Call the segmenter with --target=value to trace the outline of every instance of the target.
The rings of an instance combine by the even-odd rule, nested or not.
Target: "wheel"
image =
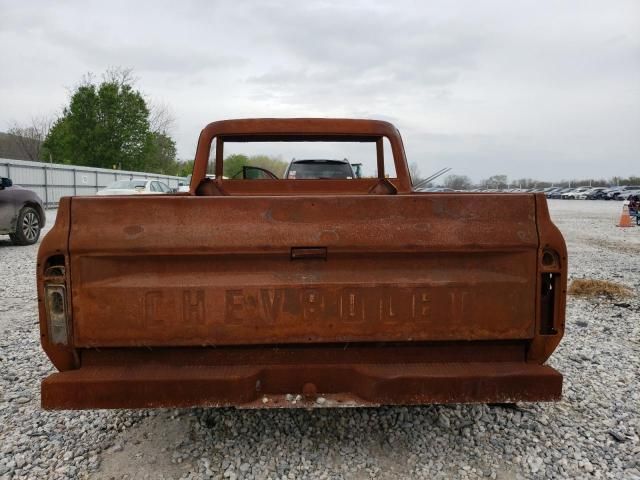
[[[38,213],[33,207],[24,207],[19,213],[16,226],[16,232],[10,235],[12,242],[17,245],[31,245],[37,242],[39,238],[41,229],[41,221]]]

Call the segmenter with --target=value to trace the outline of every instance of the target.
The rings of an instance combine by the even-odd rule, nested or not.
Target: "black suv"
[[[9,178],[0,177],[0,235],[9,235],[13,243],[17,245],[30,245],[36,243],[45,224],[45,215],[42,201],[35,192],[15,185]]]
[[[348,160],[310,159],[303,159],[299,160],[293,159],[289,165],[284,175],[284,179],[353,179],[357,176]]]

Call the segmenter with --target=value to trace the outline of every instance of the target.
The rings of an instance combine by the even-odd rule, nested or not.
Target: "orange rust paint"
[[[547,401],[560,399],[563,376],[543,364],[559,343],[564,331],[567,252],[562,236],[550,220],[544,196],[529,194],[421,193],[412,191],[402,140],[396,128],[386,122],[336,119],[250,119],[213,122],[200,135],[190,194],[159,196],[66,198],[61,201],[56,224],[43,241],[38,255],[38,288],[42,346],[59,371],[43,381],[42,400],[44,408],[124,408],[210,405],[261,408],[476,402]],[[344,180],[237,180],[205,178],[211,143],[216,141],[216,170],[220,171],[225,141],[359,141],[380,144],[383,137],[390,141],[397,177]],[[50,343],[43,294],[50,266],[63,266],[67,296],[69,341],[64,345]],[[378,165],[382,165],[383,148],[377,148]]]

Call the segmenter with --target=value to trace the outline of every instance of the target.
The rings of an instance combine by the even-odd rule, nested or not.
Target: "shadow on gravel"
[[[494,451],[492,443],[501,434],[487,426],[505,424],[514,420],[526,424],[532,415],[517,407],[477,405],[444,406],[433,406],[327,409],[237,410],[233,408],[181,410],[173,411],[172,419],[184,418],[190,426],[188,435],[177,449],[177,458],[196,459],[191,468],[200,475],[223,474],[234,479],[232,473],[237,473],[241,479],[248,472],[256,478],[271,475],[315,476],[324,471],[331,478],[414,478],[423,473],[438,471],[446,478],[458,477],[463,469],[480,476],[500,473],[500,465],[490,465],[482,456],[468,454],[479,445]],[[160,415],[157,420],[164,422],[169,420]],[[532,421],[532,430],[541,424]],[[177,442],[167,438],[167,444]],[[501,452],[493,452],[493,458]]]
[[[394,478],[459,478],[463,471],[473,478],[514,478],[514,472],[507,471],[501,457],[505,452],[497,445],[509,445],[510,436],[501,429],[513,422],[532,430],[540,428],[540,423],[534,419],[536,414],[515,406],[466,405],[462,406],[435,406],[323,409],[237,410],[232,408],[144,411],[142,420],[117,439],[117,443],[103,453],[101,466],[94,476],[97,480],[115,478],[127,473],[132,479],[168,475],[177,478],[222,478]]]

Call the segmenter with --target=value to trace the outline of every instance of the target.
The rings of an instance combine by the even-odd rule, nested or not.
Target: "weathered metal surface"
[[[317,398],[323,398],[334,406],[376,406],[382,404],[465,403],[508,403],[518,401],[559,401],[562,382],[562,376],[550,367],[524,363],[437,364],[432,363],[415,365],[378,364],[343,367],[320,366],[312,368],[306,366],[220,367],[169,367],[157,364],[94,368],[88,367],[52,375],[43,382],[42,406],[52,409],[87,408],[138,408],[207,406],[211,407],[234,406],[249,408],[280,408],[292,406],[313,407],[318,404]],[[304,395],[303,387],[311,380],[318,384],[318,395],[311,399]]]
[[[201,133],[190,195],[136,198],[75,198],[62,201],[57,223],[41,245],[38,265],[40,302],[47,268],[56,263],[65,267],[70,339],[67,346],[51,343],[42,302],[40,312],[43,347],[61,372],[43,382],[43,405],[48,408],[82,408],[211,405],[262,407],[288,406],[287,395],[302,395],[301,405],[317,405],[312,397],[325,394],[323,404],[369,405],[391,403],[540,401],[558,399],[563,378],[552,369],[540,366],[554,350],[563,334],[566,275],[566,249],[560,233],[550,221],[544,196],[411,192],[402,143],[396,129],[384,122],[317,119],[216,121]],[[390,139],[398,178],[347,180],[205,180],[210,141],[216,138],[220,148],[226,139],[351,140],[378,142],[383,135]]]
[[[193,350],[162,350],[145,355],[138,351],[92,352],[84,359],[82,368],[52,375],[43,382],[42,401],[45,408],[140,408],[170,406],[237,406],[247,408],[266,408],[332,406],[373,406],[381,404],[403,404],[477,402],[550,401],[559,399],[563,377],[551,368],[507,358],[511,355],[500,355],[503,361],[488,361],[481,348],[473,355],[468,346],[460,349],[467,362],[446,363],[421,360],[415,356],[417,348],[410,352],[403,352],[401,347],[377,346],[363,351],[331,348],[332,357],[317,349],[305,352],[284,348],[272,353],[268,347],[249,352],[233,351],[218,352],[214,355]],[[505,345],[507,351],[522,359],[514,345]],[[435,358],[427,347],[422,347],[425,358]],[[475,356],[485,361],[468,361]],[[311,353],[321,354],[319,358],[312,358]]]
[[[216,183],[224,193],[236,195],[254,195],[258,194],[283,195],[295,193],[341,194],[354,193],[366,193],[379,181],[375,179],[361,179],[345,181],[316,180],[300,181],[295,180],[225,181],[222,174],[223,147],[225,142],[240,141],[336,141],[371,142],[377,145],[378,179],[385,179],[383,167],[381,142],[384,137],[390,142],[397,177],[393,184],[399,193],[411,193],[411,181],[402,141],[398,130],[388,122],[367,120],[311,118],[299,118],[297,119],[245,119],[214,122],[203,129],[199,138],[191,184],[191,192],[196,194],[199,184],[204,180],[211,149],[212,141],[216,139]]]
[[[97,199],[73,199],[70,246],[75,344],[80,347],[147,345],[206,345],[356,341],[531,338],[534,328],[537,237],[532,196],[514,197],[508,204],[497,199],[482,202],[475,196],[467,206],[463,199],[423,196],[287,198],[161,198],[146,203],[144,219],[136,214],[137,207],[123,197],[110,203]],[[299,246],[326,248],[326,260],[306,259],[291,261],[291,250]],[[219,228],[212,229],[206,218],[214,218]]]

